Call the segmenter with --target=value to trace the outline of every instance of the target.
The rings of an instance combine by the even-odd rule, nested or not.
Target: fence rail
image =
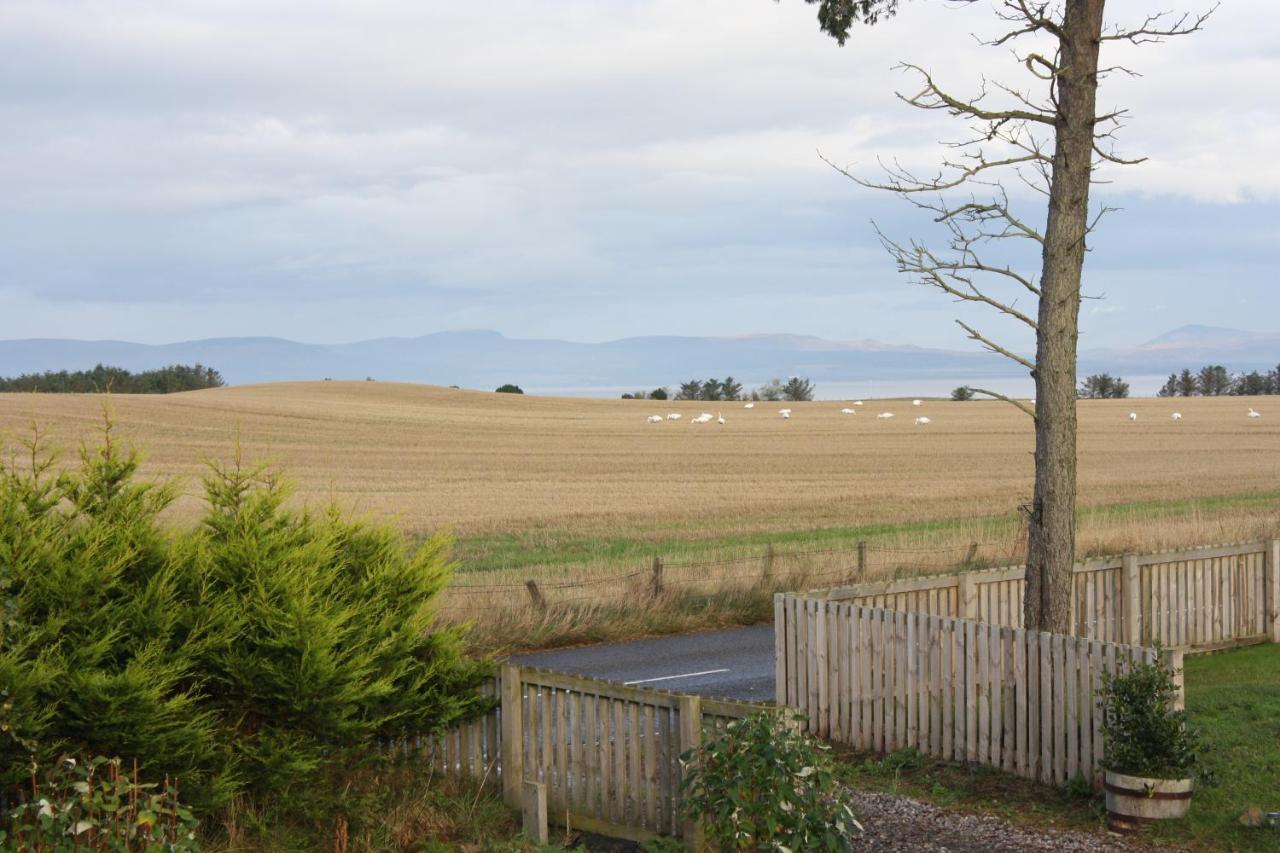
[[[1096,781],[1102,757],[1101,717],[1095,700],[1105,672],[1117,673],[1135,661],[1155,661],[1155,649],[1045,633],[951,617],[863,606],[843,601],[784,594],[775,597],[776,687],[778,704],[795,708],[808,718],[809,731],[816,736],[880,753],[909,747],[945,759],[985,765],[1060,786],[1077,776]],[[1182,652],[1173,652],[1169,664],[1180,671]]]
[[[1074,567],[1071,607],[1073,635],[1089,640],[1134,645],[1161,645],[1189,650],[1213,648],[1237,642],[1262,641],[1280,642],[1280,541],[1211,547],[1179,552],[1127,556],[1084,562]],[[1021,629],[1024,568],[1014,567],[839,587],[824,593],[827,599],[869,607],[973,620],[985,624]]]
[[[483,690],[501,700],[491,713],[417,745],[424,762],[442,773],[501,783],[508,804],[521,806],[524,782],[539,783],[545,792],[548,820],[553,824],[639,840],[661,835],[690,838],[698,831],[693,824],[682,824],[679,817],[680,754],[700,744],[704,732],[722,730],[729,722],[772,707],[762,704],[711,699],[507,664]]]

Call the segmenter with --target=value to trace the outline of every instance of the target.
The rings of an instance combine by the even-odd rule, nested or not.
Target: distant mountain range
[[[38,339],[0,341],[0,375],[89,368],[100,362],[136,371],[177,363],[213,365],[232,384],[315,379],[376,379],[488,388],[512,381],[528,389],[648,388],[693,377],[733,375],[750,385],[776,376],[803,375],[820,382],[931,380],[959,384],[1026,375],[1006,360],[979,350],[958,351],[889,344],[873,340],[839,341],[785,334],[732,337],[636,337],[601,343],[508,338],[494,331],[450,331],[413,338],[384,338],[345,344],[305,344],[277,338],[217,338],[158,345],[123,342]],[[1201,326],[1186,326],[1134,347],[1081,351],[1080,373],[1161,374],[1209,363],[1225,364],[1231,371],[1274,367],[1280,360],[1280,335]]]

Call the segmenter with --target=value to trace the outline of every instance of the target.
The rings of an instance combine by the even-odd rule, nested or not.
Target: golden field
[[[196,512],[204,460],[230,458],[238,442],[246,457],[283,466],[303,502],[339,504],[393,522],[412,536],[447,527],[459,537],[460,587],[447,603],[467,615],[500,603],[527,604],[524,579],[536,578],[553,604],[629,596],[645,586],[652,554],[665,555],[667,588],[695,586],[704,593],[747,578],[757,588],[766,546],[778,549],[770,585],[815,582],[852,571],[854,541],[867,541],[865,575],[949,569],[969,555],[986,564],[1015,562],[1023,541],[1017,509],[1031,495],[1032,433],[1029,417],[1000,402],[867,401],[854,416],[840,414],[841,402],[726,404],[529,397],[380,382],[310,382],[237,387],[162,396],[0,394],[0,431],[11,446],[38,424],[73,462],[75,444],[95,441],[107,402],[119,429],[145,453],[147,475],[184,478],[187,495],[173,511],[178,523]],[[1210,398],[1204,399],[1093,401],[1080,403],[1081,548],[1086,551],[1148,550],[1268,535],[1280,530],[1280,399]],[[703,411],[724,415],[727,424],[692,425],[689,419]],[[680,421],[646,422],[648,415],[681,412]],[[1264,414],[1259,420],[1245,417],[1250,404]],[[789,421],[776,414],[784,404],[794,411]],[[913,424],[922,413],[933,423]]]
[[[918,409],[903,401],[868,401],[854,417],[840,414],[841,403],[721,404],[528,397],[375,382],[312,382],[239,387],[161,396],[112,396],[109,402],[119,427],[146,453],[148,473],[188,477],[194,492],[205,458],[227,459],[238,440],[248,456],[283,465],[305,500],[334,500],[394,520],[412,534],[449,526],[461,534],[543,528],[580,531],[769,529],[896,522],[1011,511],[1030,494],[1032,435],[1028,417],[1000,402],[927,401]],[[1080,499],[1083,504],[1142,502],[1280,489],[1280,401],[1269,414],[1267,399],[1214,399],[1091,401],[1080,405]],[[65,448],[93,437],[102,420],[102,396],[0,394],[0,430],[9,438],[24,434],[35,421]],[[726,425],[688,423],[701,411],[725,414]],[[647,424],[646,415],[682,412],[681,420]],[[1249,404],[1265,413],[1261,420],[1244,417]],[[786,404],[795,411],[788,421],[775,413]],[[920,413],[933,419],[926,427],[912,423]],[[1168,418],[1175,409],[1186,416],[1177,424]],[[879,411],[895,412],[893,420],[876,419]]]

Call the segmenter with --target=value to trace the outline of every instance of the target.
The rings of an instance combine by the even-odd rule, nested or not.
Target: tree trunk
[[[1025,628],[1071,634],[1070,606],[1075,539],[1077,334],[1093,153],[1098,64],[1104,0],[1067,0],[1063,19],[1054,159],[1044,243],[1037,334],[1035,486],[1030,513],[1024,606]]]

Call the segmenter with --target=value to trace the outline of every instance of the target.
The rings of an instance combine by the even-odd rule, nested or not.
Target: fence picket
[[[955,622],[951,618],[940,620],[941,681],[940,692],[941,720],[941,755],[948,760],[954,757],[954,733],[955,685],[957,681],[953,655]]]
[[[1074,639],[1064,638],[1062,642],[1064,647],[1063,670],[1062,674],[1065,681],[1065,697],[1066,707],[1064,736],[1067,742],[1066,747],[1065,780],[1075,778],[1079,773],[1080,746],[1079,731],[1078,684],[1078,665],[1076,651],[1076,643]]]
[[[912,748],[919,748],[919,652],[917,628],[917,613],[906,613],[903,620],[905,633],[904,638],[903,656],[905,660],[906,676],[905,702],[906,706],[906,732],[905,745]]]

